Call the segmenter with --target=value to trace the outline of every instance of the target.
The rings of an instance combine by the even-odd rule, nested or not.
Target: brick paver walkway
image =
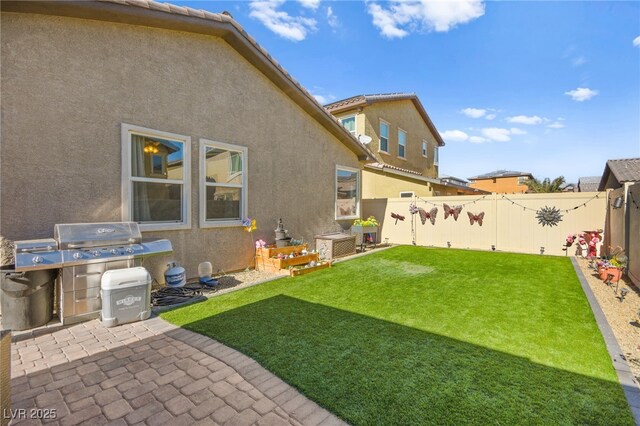
[[[241,425],[333,425],[344,424],[341,420],[308,399],[245,355],[207,337],[178,328],[157,317],[146,321],[106,329],[96,320],[52,331],[45,329],[32,333],[15,335],[12,347],[12,409],[26,409],[27,417],[32,409],[56,410],[56,420],[15,419],[11,424],[36,424],[45,423],[65,425],[82,424],[99,425],[103,424],[124,425],[140,424],[155,425],[168,424],[172,426],[200,424]]]

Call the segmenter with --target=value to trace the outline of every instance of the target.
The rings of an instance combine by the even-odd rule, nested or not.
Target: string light
[[[416,196],[416,198],[424,202],[433,206],[440,207],[444,208],[444,203],[436,203],[429,201],[426,200],[418,196]],[[478,201],[482,201],[483,200],[488,196],[492,194],[487,194],[483,196],[472,201],[469,201],[459,205],[461,206],[465,206],[469,204],[475,204],[477,200]]]
[[[539,210],[538,209],[527,207],[523,205],[512,200],[505,195],[504,194],[500,197],[512,203],[512,205],[515,205],[523,208],[524,211],[528,211],[527,210],[536,212]],[[587,204],[591,201],[597,198],[599,198],[599,194],[596,194],[596,195],[582,204],[579,204],[571,208],[567,209],[563,209],[564,212],[567,213],[571,210],[575,210],[582,207],[586,207]]]

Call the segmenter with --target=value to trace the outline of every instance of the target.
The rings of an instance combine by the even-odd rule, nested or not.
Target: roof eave
[[[363,146],[301,86],[264,51],[232,18],[219,14],[208,14],[216,20],[170,12],[161,8],[167,6],[159,3],[159,10],[105,1],[62,1],[4,1],[0,3],[2,12],[33,13],[95,20],[189,32],[215,36],[223,39],[303,109],[353,152],[360,161],[372,161],[371,152]],[[175,10],[181,10],[178,5]]]

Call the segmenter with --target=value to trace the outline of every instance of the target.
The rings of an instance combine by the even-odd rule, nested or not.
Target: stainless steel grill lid
[[[106,223],[93,223],[59,224],[55,225],[54,232],[54,239],[58,241],[59,250],[88,248],[106,246],[139,243],[142,239],[138,224],[134,222],[110,222]]]
[[[108,222],[99,223],[56,224],[54,230],[54,239],[33,240],[21,241],[16,242],[16,271],[24,271],[42,269],[51,269],[85,264],[107,262],[120,260],[139,259],[154,255],[167,254],[173,252],[170,240],[164,239],[157,239],[143,240],[137,222]]]

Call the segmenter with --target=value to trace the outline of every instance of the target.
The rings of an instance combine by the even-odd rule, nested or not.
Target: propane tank
[[[167,269],[164,274],[165,279],[165,283],[170,287],[183,287],[186,283],[186,272],[184,268],[177,265],[178,264],[174,261],[167,263]]]

